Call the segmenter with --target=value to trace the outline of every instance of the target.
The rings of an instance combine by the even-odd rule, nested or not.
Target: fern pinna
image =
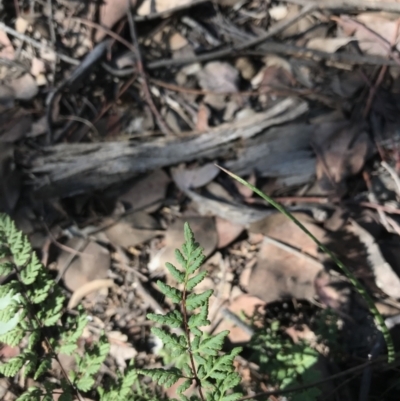
[[[240,376],[234,371],[233,362],[235,356],[239,354],[242,348],[236,347],[229,353],[219,355],[226,337],[230,331],[225,331],[207,337],[198,327],[210,325],[208,318],[208,305],[212,290],[208,290],[201,293],[190,293],[206,276],[206,271],[198,272],[204,260],[203,249],[195,242],[194,237],[189,225],[185,222],[184,229],[185,242],[181,250],[175,250],[176,259],[181,266],[181,270],[169,263],[165,264],[174,278],[183,287],[182,291],[158,280],[158,285],[161,292],[179,307],[165,315],[149,313],[147,317],[158,324],[172,328],[183,328],[183,334],[170,333],[161,327],[153,327],[152,332],[163,341],[164,345],[174,355],[186,354],[189,360],[179,369],[175,368],[165,369],[140,369],[140,373],[149,376],[161,386],[170,387],[181,379],[182,383],[177,390],[180,401],[235,401],[242,397],[241,393],[231,390],[241,382]],[[193,384],[197,385],[198,395],[194,395],[189,398],[183,394]]]

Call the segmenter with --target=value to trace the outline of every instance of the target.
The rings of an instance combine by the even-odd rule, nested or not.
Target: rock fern
[[[168,387],[182,380],[176,392],[181,401],[236,401],[243,395],[232,390],[240,383],[240,376],[234,371],[233,360],[242,349],[236,348],[226,355],[221,352],[228,330],[208,337],[202,332],[201,327],[210,324],[208,317],[208,304],[212,291],[197,293],[191,292],[204,278],[207,273],[198,271],[204,260],[202,250],[195,241],[190,227],[186,224],[184,228],[185,240],[182,251],[176,250],[176,256],[181,268],[168,263],[167,268],[183,289],[179,290],[159,281],[160,291],[176,305],[175,309],[165,315],[149,314],[148,318],[157,323],[158,327],[153,327],[152,331],[174,355],[187,356],[187,361],[179,370],[176,366],[168,369],[136,369],[132,360],[124,373],[118,372],[116,379],[99,386],[95,385],[96,376],[107,357],[110,347],[105,335],[101,335],[99,340],[90,347],[86,347],[83,356],[78,353],[78,343],[88,320],[82,309],[78,308],[78,314],[72,316],[65,311],[66,301],[61,289],[53,280],[34,252],[26,236],[22,234],[8,216],[0,213],[0,345],[13,347],[19,345],[22,351],[15,357],[0,362],[0,374],[10,378],[22,375],[37,380],[40,384],[30,387],[18,397],[17,401],[50,401],[57,392],[61,401],[83,400],[83,394],[97,390],[100,401],[154,401],[164,398],[140,383],[139,375],[149,375],[159,386]],[[58,354],[74,355],[77,368],[67,373],[59,362]],[[63,377],[57,382],[49,373],[53,361],[60,364]],[[189,397],[184,394],[193,384],[195,389]]]
[[[176,267],[170,263],[166,265],[170,273],[181,286],[181,291],[158,280],[159,290],[176,305],[176,309],[164,315],[151,313],[147,315],[148,319],[158,323],[161,327],[153,327],[152,332],[162,340],[169,352],[176,356],[187,355],[187,362],[183,364],[181,369],[174,368],[166,369],[140,369],[140,373],[149,376],[160,385],[168,388],[180,380],[181,383],[177,389],[177,394],[181,401],[235,401],[242,397],[242,393],[232,391],[241,381],[240,376],[234,371],[233,362],[235,356],[239,354],[242,348],[235,348],[227,354],[221,353],[224,341],[229,332],[225,331],[207,337],[200,328],[209,325],[208,314],[209,299],[212,294],[211,290],[198,293],[189,293],[205,278],[206,272],[198,272],[204,260],[203,249],[195,242],[193,234],[187,222],[184,227],[185,242],[181,250],[175,252],[176,258],[181,268]],[[197,393],[189,397],[184,394],[192,385],[196,385]],[[172,333],[164,327],[183,329],[178,332]]]

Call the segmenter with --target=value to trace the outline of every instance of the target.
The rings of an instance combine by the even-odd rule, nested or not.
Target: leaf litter
[[[211,331],[231,328],[230,342],[248,344],[254,330],[252,314],[265,313],[260,327],[269,328],[276,319],[296,343],[303,333],[305,342],[318,336],[318,315],[333,310],[340,328],[335,342],[345,344],[336,355],[334,343],[327,347],[334,369],[345,370],[354,365],[354,358],[368,358],[376,334],[364,304],[353,292],[350,285],[295,225],[273,211],[249,190],[232,182],[213,165],[218,163],[245,177],[284,204],[325,244],[343,259],[390,319],[399,310],[400,284],[397,252],[399,236],[399,146],[397,101],[400,81],[398,51],[400,32],[395,2],[315,4],[308,0],[288,2],[195,1],[143,1],[139,5],[126,1],[106,1],[98,7],[60,0],[52,3],[51,11],[42,1],[27,9],[18,1],[0,16],[0,116],[3,129],[0,135],[0,209],[13,215],[30,235],[47,264],[70,294],[70,307],[80,304],[95,317],[88,335],[92,342],[104,328],[112,344],[108,364],[112,372],[125,367],[128,359],[143,358],[148,363],[160,363],[160,357],[149,353],[150,337],[145,315],[153,309],[169,311],[153,284],[158,278],[173,284],[164,262],[176,263],[174,251],[183,241],[182,223],[189,221],[200,244],[205,248],[207,277],[202,288],[216,290],[210,304]],[[370,380],[369,398],[380,396],[380,387],[390,387],[395,377],[377,372]],[[362,384],[345,383],[342,390],[330,388],[331,395],[346,400],[358,398]],[[247,372],[248,395],[262,388],[260,377],[240,359],[237,368]],[[395,389],[386,399],[398,399]],[[323,377],[331,374],[324,364]]]

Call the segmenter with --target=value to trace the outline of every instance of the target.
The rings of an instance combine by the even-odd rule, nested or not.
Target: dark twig
[[[200,55],[195,58],[195,62],[203,62],[212,60],[218,58],[230,57],[239,55],[245,50],[256,46],[277,35],[295,23],[300,19],[317,9],[317,5],[313,4],[304,7],[297,15],[290,19],[279,22],[274,25],[264,34],[244,42],[236,46],[214,51]],[[157,68],[175,65],[180,65],[193,63],[194,58],[183,58],[178,60],[162,60],[147,64],[149,68],[153,69]]]
[[[142,88],[145,98],[146,102],[151,110],[156,119],[157,124],[162,132],[166,135],[174,135],[170,128],[166,124],[154,103],[148,84],[146,74],[144,70],[142,57],[138,40],[137,35],[135,23],[132,14],[131,8],[128,6],[128,19],[131,37],[134,45],[136,57],[136,63],[137,71],[141,79]]]
[[[241,51],[236,50],[236,48],[231,48],[229,52],[224,49],[203,54],[193,57],[173,59],[163,59],[150,62],[145,66],[149,69],[156,69],[165,67],[178,66],[200,62],[208,61],[224,57],[234,57],[248,55],[256,55],[263,56],[267,53],[272,53],[292,56],[300,58],[309,58],[316,61],[327,60],[332,62],[343,63],[354,65],[360,64],[377,65],[398,66],[398,62],[379,56],[354,54],[346,52],[330,53],[293,45],[269,41],[262,44],[259,49],[250,51],[244,49]]]
[[[394,2],[389,2],[362,0],[285,0],[289,3],[301,5],[309,5],[310,3],[316,5],[316,7],[322,10],[346,10],[348,11],[355,10],[396,12],[400,13],[400,3]]]

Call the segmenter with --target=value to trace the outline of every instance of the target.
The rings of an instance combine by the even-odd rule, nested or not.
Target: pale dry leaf
[[[313,38],[308,41],[306,47],[312,49],[326,52],[330,53],[334,53],[342,47],[354,40],[354,39],[350,37],[322,38]]]
[[[112,218],[108,218],[103,221],[103,224],[108,227],[103,231],[111,243],[115,246],[120,246],[126,248],[133,247],[145,242],[161,233],[159,224],[155,218],[144,212],[139,211],[125,216],[116,221]]]
[[[168,175],[162,169],[158,169],[134,182],[128,190],[121,195],[118,199],[128,205],[129,209],[133,209],[133,210],[145,208],[144,210],[150,213],[153,212],[159,208],[165,198],[167,189],[170,182],[171,181]]]
[[[210,115],[210,111],[208,107],[203,103],[202,102],[199,106],[196,118],[196,130],[200,132],[209,130],[208,120]]]
[[[172,177],[179,188],[184,188],[188,189],[201,187],[205,185],[214,179],[220,172],[220,171],[213,163],[209,163],[202,166],[196,168],[188,169],[183,165],[175,168],[171,168]]]
[[[391,18],[387,15],[380,13],[359,13],[355,19],[366,27],[366,29],[354,23],[350,17],[346,16],[341,16],[339,26],[344,35],[352,35],[358,42],[360,49],[367,54],[374,55],[387,56],[389,52],[388,47],[382,44],[380,37],[387,42],[387,45],[391,44],[393,39],[398,51],[400,48],[399,40],[400,36],[398,31],[397,31],[396,20]],[[396,31],[398,35],[395,37]]]
[[[251,80],[256,74],[256,70],[251,60],[247,57],[239,57],[235,62],[235,66],[239,71],[243,78],[247,80]]]
[[[228,306],[228,310],[235,314],[239,319],[242,318],[243,314],[251,318],[254,315],[258,308],[262,307],[266,304],[260,298],[247,294],[243,294],[235,298]],[[232,321],[226,318],[216,327],[214,333],[218,333],[224,330],[229,330],[230,332],[228,336],[229,340],[234,344],[243,343],[247,343],[251,338],[249,331],[244,330],[243,327],[238,326]],[[245,323],[249,324],[250,320]]]
[[[32,60],[31,64],[31,68],[30,73],[35,77],[46,72],[45,63],[40,59],[36,57],[33,57]]]
[[[316,258],[318,254],[318,249],[315,243],[296,225],[280,213],[276,213],[258,222],[252,224],[249,229],[250,232],[260,233],[267,236],[264,240],[257,256],[257,263],[251,274],[248,287],[249,294],[256,296],[268,303],[286,298],[312,299],[315,294],[314,283],[315,277],[322,270],[322,265]],[[325,240],[325,233],[323,229],[315,225],[310,217],[301,213],[295,213],[295,217],[303,223],[310,232],[322,242]],[[271,238],[278,241],[284,245],[290,247],[293,251],[277,246],[266,238]]]
[[[20,33],[24,34],[30,24],[30,22],[26,19],[20,16],[18,16],[15,22],[15,30]]]
[[[315,127],[315,131],[313,143],[318,156],[316,168],[316,172],[320,187],[327,190],[331,189],[333,184],[340,184],[345,179],[360,172],[371,151],[372,147],[369,137],[362,124],[352,124],[348,122],[338,122],[322,124]]]
[[[5,59],[14,60],[15,56],[15,51],[13,46],[7,35],[4,31],[0,30],[0,57]]]
[[[31,74],[27,73],[20,77],[12,80],[8,85],[13,89],[14,93],[16,99],[23,100],[30,100],[37,95],[38,91],[39,91],[38,86],[35,79],[33,78]]]
[[[183,36],[180,33],[176,32],[169,38],[169,44],[170,48],[172,51],[176,51],[185,47],[188,43],[187,39]]]
[[[270,7],[268,11],[271,18],[275,20],[275,21],[279,21],[287,17],[289,11],[287,5],[281,4],[279,5],[277,5]]]
[[[136,349],[129,344],[123,343],[115,343],[111,342],[110,349],[110,354],[115,360],[117,364],[120,369],[125,369],[127,365],[126,361],[129,360],[134,359],[137,355],[138,353]]]
[[[194,0],[144,0],[141,4],[137,12],[137,14],[141,16],[145,16],[154,13],[160,13],[172,10],[179,7],[188,6],[192,3],[197,2]]]
[[[136,5],[136,0],[103,0],[100,9],[99,14],[100,24],[105,27],[111,29],[115,23],[119,21],[122,17],[126,15],[130,7]],[[95,41],[98,42],[106,36],[106,34],[103,30],[99,29],[96,33],[95,37]]]
[[[70,291],[74,291],[91,281],[98,279],[103,279],[107,278],[108,273],[107,273],[110,266],[111,260],[110,254],[107,249],[94,242],[90,241],[73,258],[70,263],[70,260],[75,250],[80,249],[84,240],[77,238],[71,238],[66,242],[65,246],[71,249],[70,251],[64,250],[61,252],[57,260],[57,266],[60,272],[66,267],[67,267],[63,277],[65,285]]]
[[[114,284],[113,280],[109,279],[98,279],[87,282],[80,287],[75,290],[72,295],[68,303],[68,309],[72,309],[79,305],[80,301],[87,296],[92,294],[100,290],[110,288],[115,285]]]
[[[235,92],[238,90],[238,86],[239,73],[237,69],[227,62],[214,61],[206,64],[202,70],[198,74],[199,84],[202,89],[209,90],[217,93],[220,92]]]
[[[302,33],[306,31],[312,27],[315,23],[311,15],[307,15],[296,22],[292,24],[279,35],[284,38]],[[291,4],[287,4],[287,12],[286,16],[282,19],[280,21],[290,20],[300,13],[301,10],[299,5]]]
[[[216,219],[216,228],[218,235],[218,243],[217,248],[220,249],[225,247],[234,241],[242,233],[244,229],[243,225],[236,224],[232,222],[217,216]]]

